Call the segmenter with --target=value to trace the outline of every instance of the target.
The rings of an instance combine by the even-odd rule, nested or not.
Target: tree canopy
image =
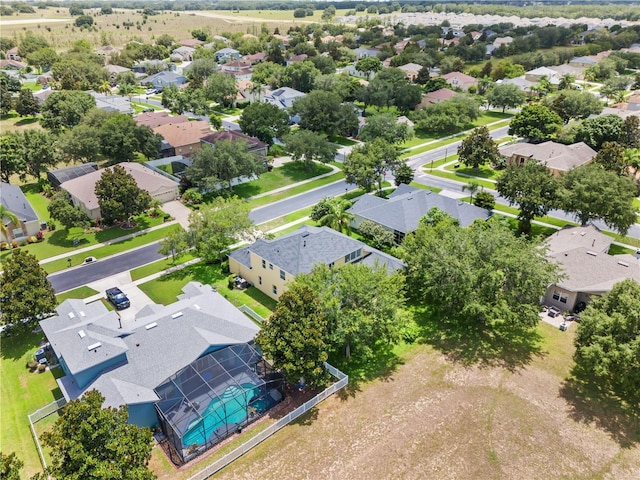
[[[253,102],[244,109],[238,123],[243,132],[248,135],[256,137],[268,145],[272,145],[275,138],[281,138],[289,132],[289,116],[286,111],[282,110],[276,106],[269,103]]]
[[[85,228],[90,225],[90,221],[86,213],[78,207],[73,206],[67,193],[62,191],[55,194],[47,207],[49,214],[52,219],[60,222],[64,228],[69,229],[73,227],[81,227]]]
[[[500,156],[497,145],[491,137],[488,129],[485,125],[475,129],[463,140],[457,151],[461,163],[474,168],[477,168],[488,163],[495,163]]]
[[[12,254],[3,260],[3,272],[0,284],[0,310],[2,314],[0,321],[4,324],[13,324],[15,328],[34,328],[40,318],[45,317],[52,314],[57,304],[54,291],[47,279],[47,274],[40,266],[35,256],[20,249],[13,249]]]
[[[583,119],[587,118],[591,115],[599,114],[603,108],[602,102],[595,96],[588,92],[583,92],[575,90],[563,90],[556,95],[545,98],[544,104],[559,115],[565,124],[574,119]]]
[[[491,105],[502,108],[504,113],[506,108],[515,108],[523,104],[526,99],[526,95],[518,86],[511,84],[505,84],[497,84],[491,89],[487,95],[487,102]]]
[[[371,191],[374,185],[377,184],[379,193],[382,191],[382,184],[387,173],[392,174],[400,166],[399,153],[397,147],[382,138],[377,138],[373,142],[367,143],[354,147],[345,160],[343,164],[343,168],[347,182],[355,184],[367,192]]]
[[[317,132],[323,132],[328,135],[338,134],[336,133],[350,135],[356,132],[358,127],[358,122],[356,113],[352,104],[342,104],[340,96],[335,93],[318,90],[314,90],[305,96],[298,99],[292,105],[291,112],[300,116],[300,128]]]
[[[242,239],[246,239],[253,235],[253,221],[249,218],[250,205],[236,197],[228,198],[216,197],[214,201],[202,206],[200,210],[192,212],[189,217],[189,242],[195,246],[198,253],[206,262],[212,263],[221,259],[222,254],[228,247]]]
[[[104,480],[117,478],[123,480],[151,480],[157,477],[148,469],[153,443],[151,430],[128,423],[127,407],[113,408],[101,408],[105,398],[96,390],[90,390],[79,399],[70,401],[61,412],[52,429],[42,434],[43,444],[51,449],[51,463],[48,470],[56,479],[68,479]]]
[[[392,144],[397,144],[402,143],[412,136],[412,129],[404,122],[399,122],[395,114],[388,112],[367,116],[366,123],[360,131],[358,137],[365,142],[371,142],[377,138],[381,138]]]
[[[128,225],[132,216],[138,215],[149,209],[152,204],[152,199],[149,193],[145,190],[139,188],[134,178],[127,172],[125,168],[119,165],[104,170],[100,178],[96,183],[95,187],[95,191],[98,201],[103,221],[107,224],[112,224],[116,222],[124,222]]]
[[[310,287],[295,282],[281,295],[274,313],[264,322],[255,342],[261,347],[265,356],[271,360],[274,367],[284,371],[288,380],[292,383],[297,383],[302,376],[307,384],[313,386],[321,386],[326,383],[328,376],[323,364],[328,358],[329,346],[326,342],[328,323],[320,299]]]
[[[300,129],[285,135],[282,139],[285,143],[286,149],[294,161],[302,161],[309,168],[313,161],[319,161],[323,163],[328,163],[334,160],[337,152],[337,146],[327,140],[326,135],[308,130]]]
[[[45,128],[54,131],[58,131],[64,128],[69,128],[79,124],[83,117],[88,111],[96,106],[95,98],[87,93],[79,91],[55,91],[44,102],[41,109],[42,115],[40,121],[41,125]]]
[[[577,366],[583,369],[598,386],[612,392],[632,405],[640,405],[640,344],[638,340],[640,335],[640,284],[632,280],[626,280],[615,285],[607,295],[596,299],[581,313],[575,343],[576,349],[574,357]]]
[[[525,105],[521,110],[512,120],[509,127],[509,135],[517,135],[535,141],[541,141],[549,139],[556,133],[563,123],[562,118],[556,113],[543,105],[537,104]]]
[[[491,219],[486,222],[477,222],[466,228],[462,228],[445,219],[430,226],[422,223],[416,231],[406,237],[402,245],[402,255],[408,266],[408,282],[419,299],[429,303],[448,321],[489,326],[503,323],[533,328],[539,321],[538,311],[540,298],[549,284],[557,280],[557,266],[547,260],[543,251],[524,237],[516,237],[507,225],[497,219]]]

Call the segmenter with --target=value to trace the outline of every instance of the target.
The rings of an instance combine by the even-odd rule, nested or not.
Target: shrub
[[[14,241],[11,242],[11,247],[14,248],[18,248],[19,246],[18,242],[14,240]]]
[[[46,369],[46,365],[42,364],[38,364],[37,370],[39,373],[43,373]]]
[[[229,274],[230,273],[229,264],[228,260],[225,260],[221,262],[221,269],[222,273],[227,274]]]
[[[26,366],[31,372],[35,371],[38,366],[39,365],[37,361],[33,360],[31,360],[27,362]]]
[[[20,247],[26,246],[27,244],[27,242],[23,240],[23,242],[22,240],[19,244]]]
[[[247,107],[250,103],[249,101],[238,101],[236,104],[236,108],[241,109],[243,109]]]
[[[29,236],[27,239],[27,243],[31,244],[33,243],[37,243],[38,240],[36,236]],[[38,233],[40,233],[39,231]]]
[[[406,325],[402,328],[401,332],[401,336],[404,342],[410,344],[415,342],[420,336],[420,328],[415,322],[411,321],[406,323]]]
[[[493,210],[495,206],[495,197],[491,193],[482,191],[482,192],[477,193],[473,201],[476,206],[489,210]]]
[[[9,244],[6,242],[0,242],[0,250],[8,250],[9,248]]]
[[[202,194],[195,188],[190,188],[183,193],[182,198],[183,202],[188,204],[193,205],[201,204],[203,200]]]
[[[38,242],[39,241],[43,241],[44,239],[44,233],[42,231],[38,231],[35,236]]]
[[[235,287],[235,276],[234,274],[230,274],[228,277],[228,286],[229,290],[233,290]]]
[[[269,147],[269,155],[270,155],[274,157],[279,157],[284,155],[285,153],[284,146],[275,144]]]

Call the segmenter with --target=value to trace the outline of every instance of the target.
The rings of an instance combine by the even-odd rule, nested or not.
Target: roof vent
[[[618,261],[617,264],[625,267],[629,267],[629,263],[622,261]]]
[[[589,250],[586,252],[589,255],[596,257],[598,255],[597,252],[596,252]]]
[[[308,237],[310,235],[309,232],[306,232],[302,234],[301,237],[304,238]]]
[[[585,236],[586,234],[586,232],[581,232],[580,234],[581,236]]]
[[[69,312],[68,315],[68,317],[72,319],[75,318],[75,314],[73,312]]]
[[[155,328],[157,325],[157,323],[155,322],[153,322],[146,325],[145,324],[145,329],[148,330]]]
[[[183,312],[179,311],[181,312],[177,312],[171,315],[171,318],[174,319],[178,318],[182,316],[183,316]]]
[[[80,311],[79,313],[81,317],[85,317],[86,315],[87,314],[83,311]]]
[[[79,330],[78,333],[78,334],[81,339],[85,337],[86,335],[86,334],[83,330]]]
[[[88,349],[89,351],[94,350],[102,346],[101,342],[97,342],[97,343],[92,344],[87,347],[87,351]]]
[[[201,307],[197,304],[193,304],[193,307],[197,310],[201,310]]]

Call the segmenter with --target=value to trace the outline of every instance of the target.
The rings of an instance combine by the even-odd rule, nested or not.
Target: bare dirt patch
[[[640,453],[637,436],[630,445],[622,446],[613,433],[592,422],[579,421],[572,413],[573,408],[560,393],[564,378],[557,373],[556,362],[566,362],[572,350],[572,335],[557,336],[551,327],[541,325],[545,354],[528,365],[516,370],[495,366],[465,366],[451,362],[428,346],[416,346],[404,359],[404,364],[383,381],[379,380],[363,386],[355,396],[344,399],[334,396],[323,403],[308,417],[287,427],[217,475],[221,479],[285,478],[416,479],[432,478],[445,479],[477,478],[508,479],[588,478],[637,479],[640,472]]]

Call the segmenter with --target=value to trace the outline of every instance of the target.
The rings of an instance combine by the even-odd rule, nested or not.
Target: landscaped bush
[[[202,194],[195,188],[190,188],[183,193],[182,198],[183,202],[190,205],[194,205],[201,204],[203,200]]]
[[[36,243],[38,242],[38,238],[37,240],[36,236],[29,236],[27,240],[27,243],[32,244],[32,243]]]
[[[229,290],[233,290],[235,287],[235,276],[236,275],[232,274],[228,276],[228,286]]]
[[[236,108],[241,109],[243,109],[247,107],[250,103],[249,101],[238,101],[236,104]]]
[[[39,364],[35,360],[31,360],[27,362],[26,366],[31,372],[35,371]]]
[[[18,242],[14,240],[14,241],[11,242],[11,247],[14,248],[18,248],[19,246]]]
[[[279,157],[285,155],[285,151],[283,146],[281,145],[275,144],[269,147],[269,155],[275,157]]]
[[[44,239],[44,233],[42,231],[38,231],[35,236],[38,242],[39,241],[43,241]]]
[[[229,264],[228,260],[225,260],[221,262],[221,269],[222,273],[227,274],[229,274],[230,273]]]
[[[42,364],[38,364],[37,370],[39,373],[43,373],[46,369],[46,365]]]
[[[9,248],[9,244],[6,242],[0,242],[0,250],[8,250]]]

